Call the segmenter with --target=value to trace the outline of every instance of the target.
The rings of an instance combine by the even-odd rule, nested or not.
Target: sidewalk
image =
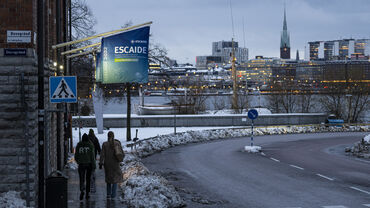
[[[115,200],[106,200],[106,185],[105,181],[104,170],[96,169],[96,193],[90,193],[90,197],[89,200],[84,199],[80,201],[79,198],[80,193],[79,188],[79,178],[77,170],[68,169],[67,173],[69,178],[68,181],[68,207],[71,208],[109,208],[128,207],[119,200],[122,195],[121,189],[118,186],[117,192],[117,196]]]

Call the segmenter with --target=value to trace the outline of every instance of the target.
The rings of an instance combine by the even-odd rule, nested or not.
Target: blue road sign
[[[252,109],[248,111],[248,117],[253,120],[257,118],[258,117],[258,113],[257,110],[253,109]]]
[[[53,103],[76,103],[77,101],[77,81],[76,76],[57,76],[53,77],[49,77],[49,88],[50,102]]]

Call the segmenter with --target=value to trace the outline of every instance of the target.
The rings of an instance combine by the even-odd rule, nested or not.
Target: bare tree
[[[237,98],[237,100],[236,105],[237,105],[235,109],[233,109],[234,111],[234,113],[238,114],[243,113],[243,110],[247,110],[249,106],[249,97],[247,93],[243,92],[244,93],[238,93]],[[229,100],[232,102],[232,99]]]
[[[370,93],[370,88],[368,85],[361,83],[352,84],[350,87],[348,87],[346,98],[348,99],[346,111],[347,115],[346,118],[347,122],[352,122],[350,123],[357,122],[359,118],[359,117],[364,111],[370,107],[370,98],[369,91]]]
[[[155,43],[151,43],[150,41],[149,48],[149,52],[148,56],[150,64],[151,63],[155,63],[164,65],[169,66],[169,63],[170,59],[167,55],[167,49],[163,46],[161,44]]]
[[[214,107],[215,113],[216,113],[221,110],[223,110],[227,108],[227,102],[232,102],[229,100],[227,101],[224,99],[224,97],[218,96],[217,96],[212,99],[212,103]],[[225,97],[227,100],[230,97]]]
[[[323,110],[327,112],[328,113],[334,114],[338,117],[344,118],[344,108],[345,108],[344,104],[345,100],[345,96],[343,95],[344,89],[344,87],[340,85],[336,84],[330,84],[332,85],[328,85],[327,92],[327,93],[320,98],[320,103],[322,104]]]
[[[90,8],[86,2],[86,0],[72,0],[71,5],[72,15],[71,15],[72,35],[72,39],[75,40],[90,36],[95,34],[94,26],[95,26],[97,22]]]
[[[170,97],[172,103],[173,103],[180,108],[179,109],[180,113],[191,114],[197,114],[200,112],[205,111],[206,107],[206,101],[208,100],[209,96],[206,92],[206,87],[205,89],[206,82],[203,78],[199,77],[187,77],[186,79],[182,80],[182,87],[186,89],[185,90],[184,95],[179,95]]]
[[[311,92],[307,92],[308,91],[304,92],[300,93],[302,94],[297,95],[297,103],[298,111],[302,113],[306,113],[310,112],[310,110],[313,104],[313,96]]]

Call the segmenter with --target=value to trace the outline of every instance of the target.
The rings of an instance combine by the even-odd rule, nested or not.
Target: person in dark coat
[[[120,163],[114,154],[114,146],[117,145],[121,145],[119,141],[114,139],[114,134],[111,130],[108,133],[108,141],[104,142],[102,146],[102,149],[100,157],[99,167],[101,170],[102,166],[104,166],[105,176],[105,180],[107,184],[107,199],[114,199],[116,195],[117,188],[117,184],[123,182],[123,176],[122,172],[120,168]]]
[[[101,149],[99,141],[96,136],[95,137],[94,131],[95,130],[91,129],[89,131],[88,137],[89,135],[89,140],[91,141],[94,146],[95,150],[95,159],[98,153],[99,154],[101,153]]]
[[[82,139],[82,141],[77,144],[76,149],[75,155],[75,159],[78,165],[78,169],[80,184],[80,200],[82,200],[84,196],[84,192],[86,189],[86,199],[89,199],[90,185],[91,174],[92,172],[96,167],[95,155],[94,150],[93,144],[89,141],[89,138],[87,134],[83,134]],[[85,179],[86,181],[86,188],[85,185]]]
[[[94,145],[95,153],[95,159],[97,158],[97,154],[100,154],[101,152],[101,148],[99,142],[99,141],[95,135],[93,129],[89,129],[89,134],[88,134],[90,142]],[[91,192],[94,193],[96,192],[96,182],[95,184],[96,175],[95,170],[93,170],[91,176]]]

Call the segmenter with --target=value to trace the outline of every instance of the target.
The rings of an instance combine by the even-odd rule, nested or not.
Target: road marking
[[[289,166],[302,170],[304,170],[304,168],[298,166],[292,165]]]
[[[348,208],[345,206],[339,205],[336,205],[332,206],[323,206],[323,208]]]
[[[320,174],[315,174],[318,176],[324,178],[328,180],[333,181],[334,179]]]
[[[365,193],[370,195],[370,192],[364,190],[354,187],[349,187],[352,189]]]
[[[363,204],[364,206],[369,207],[370,207],[370,204]]]
[[[271,157],[270,159],[276,162],[280,162],[280,160],[276,159]]]
[[[361,162],[370,163],[370,161],[365,160],[357,158],[354,158],[354,160],[361,161]]]

